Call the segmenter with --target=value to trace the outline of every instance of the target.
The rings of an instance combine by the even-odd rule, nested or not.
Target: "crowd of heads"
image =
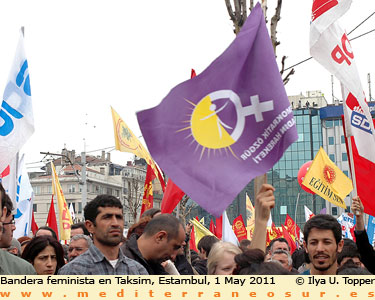
[[[34,237],[25,236],[18,239],[13,238],[12,234],[15,229],[12,202],[0,183],[1,208],[0,213],[0,245],[2,249],[30,263],[39,275],[47,275],[60,274],[60,268],[63,274],[76,266],[78,270],[83,269],[89,256],[102,255],[107,266],[98,268],[100,272],[109,266],[116,269],[123,254],[126,258],[121,262],[133,270],[131,274],[163,274],[256,275],[326,274],[357,275],[366,275],[371,274],[364,266],[358,246],[354,241],[342,238],[342,228],[335,218],[329,215],[316,215],[304,224],[302,246],[291,253],[290,241],[281,237],[273,239],[264,251],[249,240],[243,239],[238,245],[221,241],[214,235],[203,236],[197,244],[197,252],[187,247],[191,228],[172,215],[161,213],[160,209],[153,208],[144,212],[140,219],[131,226],[125,238],[124,234],[123,206],[117,198],[109,195],[99,195],[84,207],[85,221],[71,225],[71,237],[68,245],[63,245],[58,241],[56,232],[48,226],[42,226],[35,233]],[[90,251],[95,254],[86,255]]]

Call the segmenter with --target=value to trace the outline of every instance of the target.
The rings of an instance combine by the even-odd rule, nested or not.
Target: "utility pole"
[[[87,201],[87,189],[86,170],[86,143],[84,139],[84,150],[85,151],[81,152],[81,161],[82,167],[81,171],[82,185],[82,200],[81,198],[82,206],[82,211],[86,205]]]
[[[369,91],[369,97],[368,101],[372,102],[370,101],[372,101],[371,90],[371,82],[370,73],[368,73],[368,77],[367,75],[368,79],[368,83]]]

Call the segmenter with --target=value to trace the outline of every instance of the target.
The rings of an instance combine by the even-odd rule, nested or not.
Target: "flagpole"
[[[349,136],[348,131],[348,126],[344,125],[346,137],[347,137],[349,154],[349,159],[351,163],[350,165],[352,181],[353,183],[353,189],[352,194],[353,192],[353,198],[358,196],[357,195],[357,189],[355,171],[355,170],[352,147],[351,134]],[[341,89],[343,100],[343,105],[346,105],[346,99],[343,85],[341,82]],[[346,109],[343,109],[344,113],[344,121],[347,122],[348,118]],[[355,216],[356,215],[360,215],[358,211],[354,211]]]
[[[297,238],[297,228],[296,223],[297,225],[296,221],[297,223],[297,216],[296,218],[297,213],[297,209],[300,195],[300,193],[298,193],[297,198],[295,210],[295,217],[294,219],[296,224],[295,225],[295,235]]]

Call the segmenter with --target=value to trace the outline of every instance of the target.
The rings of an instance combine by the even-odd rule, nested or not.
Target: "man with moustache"
[[[334,217],[327,215],[316,215],[306,222],[304,229],[304,248],[311,262],[311,269],[304,272],[301,274],[308,275],[335,275],[338,267],[337,256],[342,250],[344,242],[342,239],[342,231],[341,226]]]
[[[120,249],[120,244],[123,234],[124,223],[123,216],[123,207],[120,201],[115,197],[108,195],[99,195],[85,206],[84,210],[85,224],[93,239],[93,243],[88,250],[67,264],[59,270],[59,275],[148,275],[146,269],[141,265],[135,261],[128,258],[124,255]]]
[[[0,217],[0,247],[10,247],[12,239],[15,228],[14,221],[12,213],[13,207],[12,201],[6,193],[1,183],[0,184],[0,200],[1,204]],[[5,250],[0,249],[0,275],[36,275],[36,271],[32,265],[26,261],[10,253]]]

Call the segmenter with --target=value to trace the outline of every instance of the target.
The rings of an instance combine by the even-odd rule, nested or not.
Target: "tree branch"
[[[268,24],[267,15],[267,8],[268,10],[267,0],[262,0],[261,7],[262,8],[266,24],[267,22]]]
[[[290,76],[294,74],[295,72],[294,68],[292,68],[287,75],[283,80],[284,85],[286,85],[289,81],[290,80]]]
[[[281,8],[282,4],[282,0],[278,0],[278,1],[274,16],[271,19],[271,24],[270,28],[271,34],[271,38],[274,50],[275,55],[277,58],[276,51],[276,47],[281,43],[277,41],[277,30],[278,21],[280,20]]]
[[[229,15],[231,20],[234,22],[235,22],[235,16],[231,5],[230,0],[225,0],[225,2],[227,9]]]

